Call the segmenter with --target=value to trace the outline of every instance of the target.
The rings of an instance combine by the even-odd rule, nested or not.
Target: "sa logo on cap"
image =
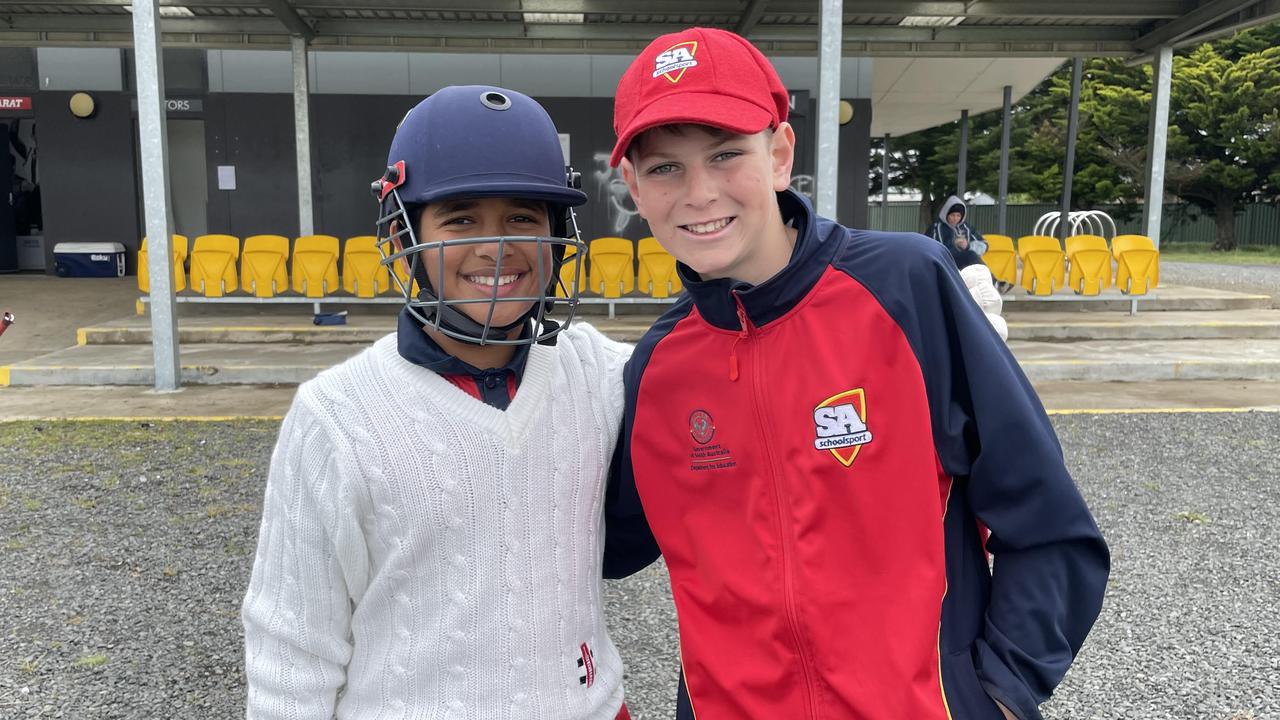
[[[660,76],[664,76],[673,84],[678,83],[687,69],[697,65],[695,58],[697,50],[698,41],[685,41],[674,45],[658,54],[655,61],[655,70],[652,77],[656,79]]]

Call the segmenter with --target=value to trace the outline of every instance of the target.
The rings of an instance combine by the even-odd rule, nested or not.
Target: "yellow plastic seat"
[[[1089,296],[1099,294],[1102,289],[1108,287],[1111,281],[1111,254],[1105,239],[1096,235],[1076,235],[1066,238],[1065,245],[1069,267],[1068,284],[1075,293]]]
[[[245,238],[241,259],[241,289],[257,297],[268,298],[287,290],[289,286],[287,267],[287,260],[289,252],[289,239],[278,235],[255,235]]]
[[[186,277],[185,264],[189,250],[189,241],[186,235],[174,234],[171,241],[171,250],[173,257],[173,292],[180,292],[186,288]],[[143,237],[137,258],[137,281],[140,291],[150,293],[149,280],[147,237]]]
[[[1022,262],[1022,287],[1029,293],[1036,295],[1049,295],[1056,289],[1063,286],[1065,278],[1064,255],[1057,239],[1052,237],[1031,235],[1019,238],[1017,245],[1018,254]]]
[[[618,298],[635,290],[635,274],[633,268],[635,247],[630,239],[616,237],[604,237],[590,241],[588,253],[590,264],[589,278],[591,291],[607,298]]]
[[[1137,295],[1144,294],[1159,285],[1159,253],[1151,239],[1140,235],[1119,235],[1112,240],[1112,252],[1116,260],[1115,285],[1125,294]]]
[[[988,248],[982,259],[991,271],[996,281],[1003,281],[1013,285],[1017,283],[1017,269],[1016,252],[1013,240],[1010,236],[994,234],[983,235],[988,244]]]
[[[556,285],[556,297],[569,298],[569,292],[573,289],[575,280],[575,271],[578,292],[583,294],[587,289],[587,281],[586,264],[578,254],[576,248],[570,246],[566,251],[559,273],[559,281]]]
[[[655,298],[666,298],[681,291],[683,287],[676,270],[676,259],[664,249],[654,237],[646,237],[639,240],[637,249],[638,263],[637,284],[641,292]]]
[[[238,237],[222,234],[201,235],[195,239],[190,257],[190,285],[192,289],[208,297],[220,297],[238,288],[236,267],[240,252],[240,241]]]
[[[331,292],[336,292],[340,286],[337,265],[339,250],[339,241],[337,237],[326,235],[310,235],[297,238],[294,244],[292,260],[292,288],[294,292],[313,298],[323,297]]]
[[[409,271],[406,264],[408,261],[401,262],[397,261],[393,266],[394,273],[401,283],[408,283],[408,277]],[[418,295],[420,288],[418,281],[415,279],[412,284],[411,289],[411,293],[415,299]],[[391,290],[397,293],[401,293],[401,286],[391,283]]]
[[[342,286],[347,293],[364,298],[371,298],[392,288],[387,267],[381,263],[382,258],[374,236],[355,236],[347,239],[343,247]]]

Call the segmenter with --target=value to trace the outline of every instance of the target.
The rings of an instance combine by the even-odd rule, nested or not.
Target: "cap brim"
[[[730,96],[712,93],[688,92],[664,97],[642,109],[619,137],[610,159],[610,167],[617,167],[635,137],[646,130],[663,125],[688,123],[706,125],[741,134],[754,134],[767,129],[773,122],[773,115],[755,104]]]

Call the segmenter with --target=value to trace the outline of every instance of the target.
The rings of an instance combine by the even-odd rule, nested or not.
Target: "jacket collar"
[[[730,278],[702,281],[696,272],[682,263],[677,263],[677,270],[684,285],[701,315],[712,325],[727,330],[740,330],[737,313],[740,301],[751,325],[760,327],[784,315],[800,301],[816,283],[830,262],[836,243],[827,241],[831,232],[840,226],[816,215],[808,199],[791,189],[777,194],[783,221],[797,230],[796,242],[787,265],[771,278],[758,285]]]

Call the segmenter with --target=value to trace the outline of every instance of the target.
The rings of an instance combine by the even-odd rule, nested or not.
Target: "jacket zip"
[[[818,708],[814,693],[813,672],[801,636],[800,625],[795,606],[790,556],[794,554],[790,519],[784,511],[783,495],[776,470],[775,456],[760,405],[761,392],[759,368],[761,364],[758,358],[751,371],[751,393],[754,413],[768,463],[767,472],[773,489],[779,526],[779,534],[782,548],[783,596],[788,624],[804,678],[805,694],[808,706],[806,715],[810,718],[818,719]],[[739,296],[736,291],[733,294],[741,329],[731,349],[731,380],[737,380],[738,370],[736,350],[739,342],[749,339],[751,326]]]

